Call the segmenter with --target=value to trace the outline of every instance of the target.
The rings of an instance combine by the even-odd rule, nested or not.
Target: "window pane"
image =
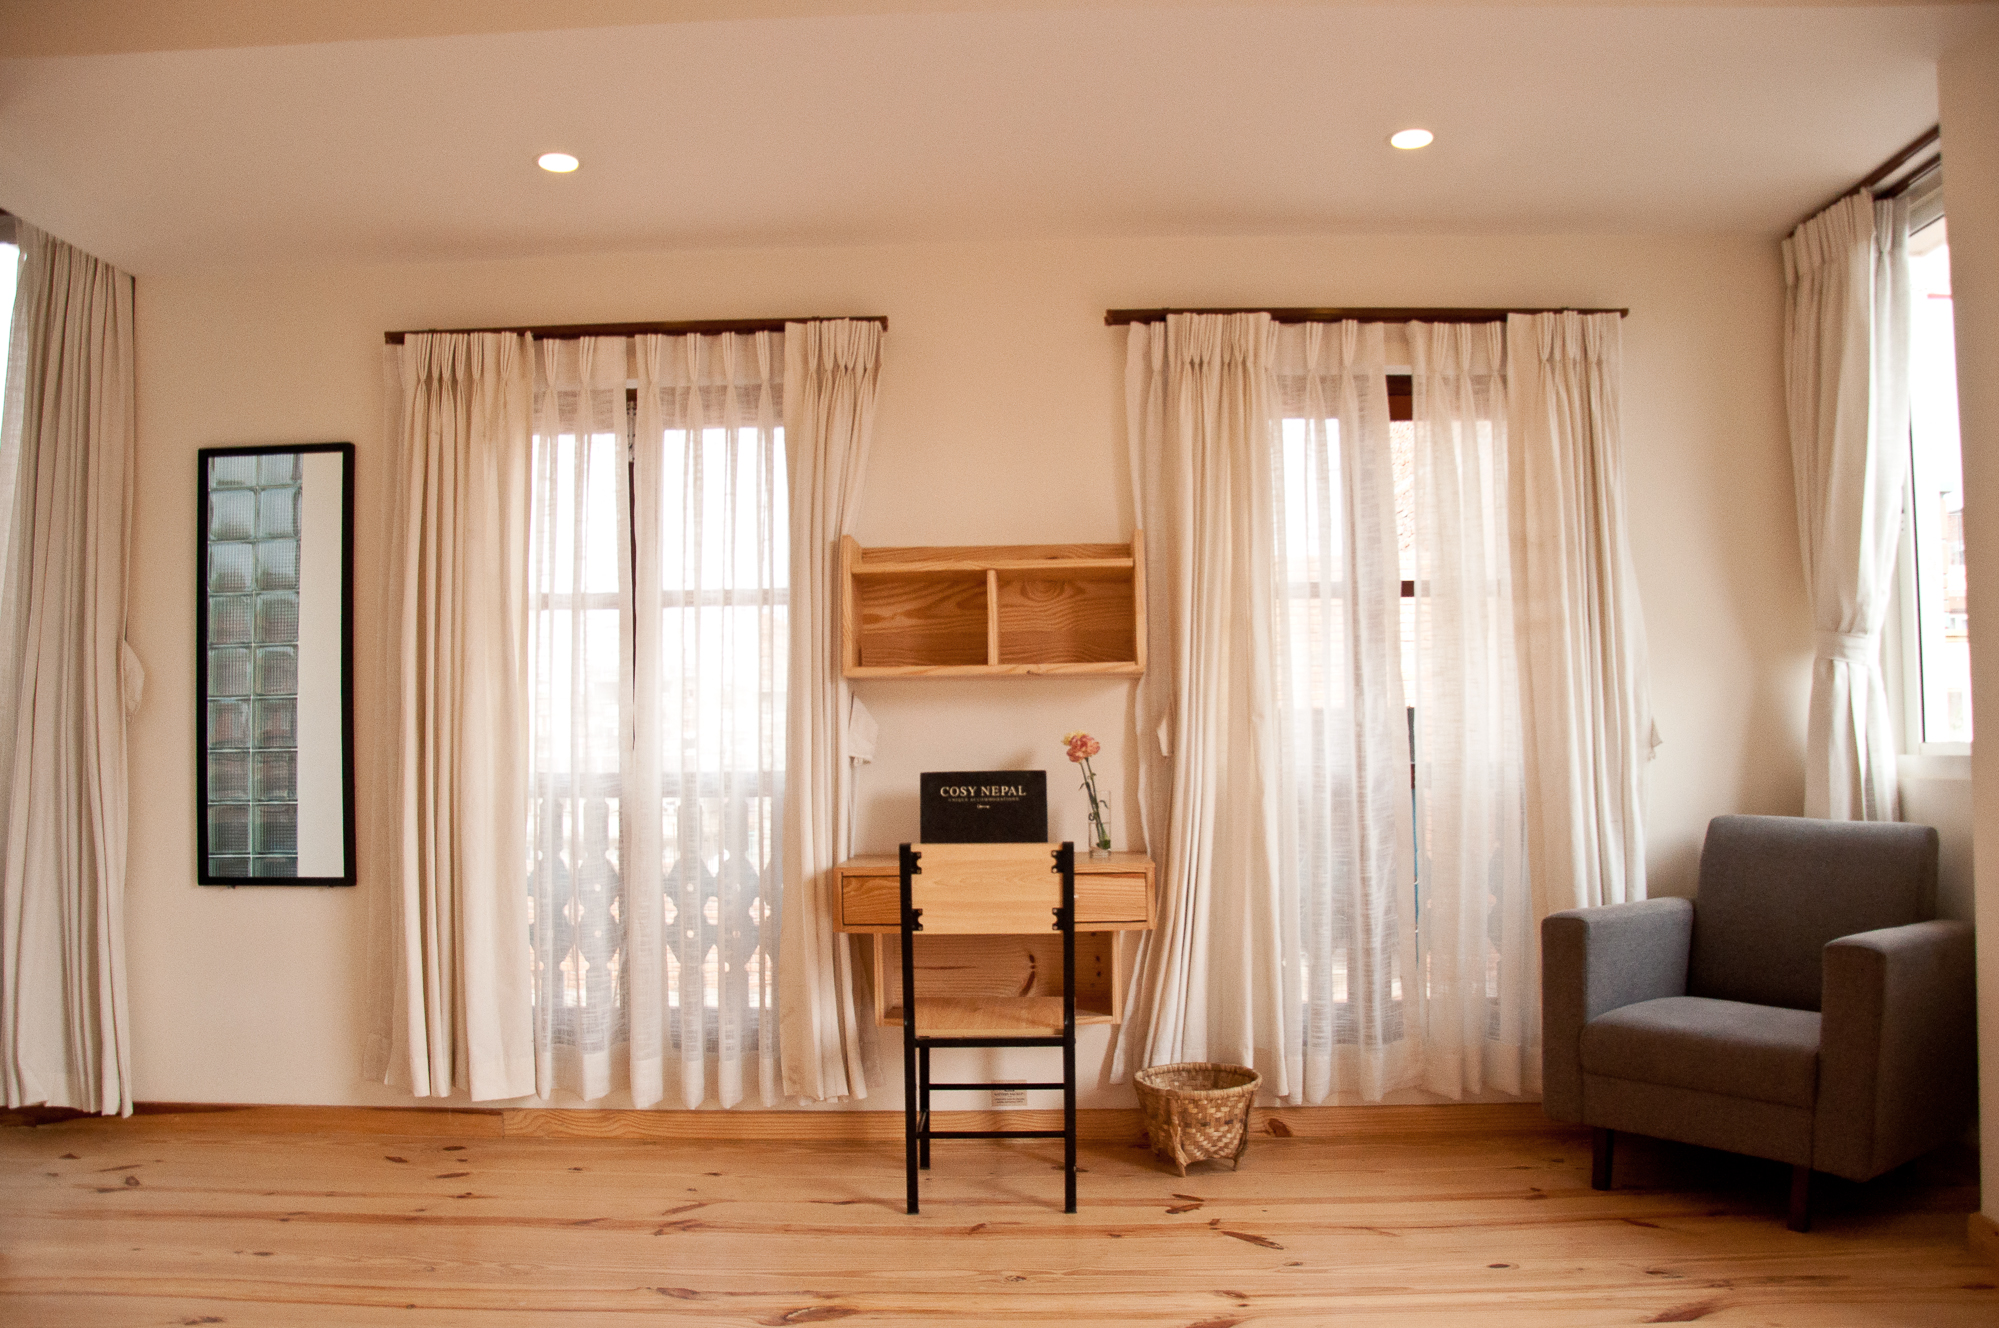
[[[1414,424],[1410,421],[1393,421],[1389,427],[1394,474],[1398,563],[1402,580],[1412,586],[1418,574],[1415,541]],[[1414,596],[1405,592],[1401,613],[1401,664],[1405,698],[1417,696],[1416,675],[1416,617]]]
[[[14,244],[0,244],[0,378],[4,378],[4,367],[9,361],[12,315],[17,283],[19,263],[19,250]]]
[[[1963,507],[1949,260],[1945,223],[1939,222],[1912,236],[1910,265],[1912,282],[1910,394],[1911,408],[1911,503],[1921,680],[1921,741],[1928,743],[1968,743],[1973,739],[1964,544]]]

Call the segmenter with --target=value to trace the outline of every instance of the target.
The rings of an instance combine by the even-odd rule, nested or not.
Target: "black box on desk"
[[[921,773],[920,832],[922,841],[933,843],[1047,843],[1046,771],[1037,770],[927,772]]]

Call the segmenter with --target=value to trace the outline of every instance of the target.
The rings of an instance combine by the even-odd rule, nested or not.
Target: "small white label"
[[[992,1104],[994,1108],[1025,1106],[1027,1092],[1024,1088],[992,1089]],[[1023,1081],[1001,1081],[1005,1082],[1025,1082]]]

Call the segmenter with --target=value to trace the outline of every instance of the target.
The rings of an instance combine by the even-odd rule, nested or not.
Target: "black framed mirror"
[[[353,445],[346,443],[207,448],[199,452],[197,663],[198,880],[205,885],[353,885],[356,879],[352,656]]]

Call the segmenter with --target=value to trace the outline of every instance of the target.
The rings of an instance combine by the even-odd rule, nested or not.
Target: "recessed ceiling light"
[[[1419,128],[1409,128],[1397,132],[1390,137],[1389,142],[1398,149],[1411,150],[1423,148],[1433,142],[1435,136],[1430,130]]]
[[[578,169],[580,162],[576,156],[562,152],[547,152],[538,157],[537,163],[542,169],[554,173],[569,173]]]

